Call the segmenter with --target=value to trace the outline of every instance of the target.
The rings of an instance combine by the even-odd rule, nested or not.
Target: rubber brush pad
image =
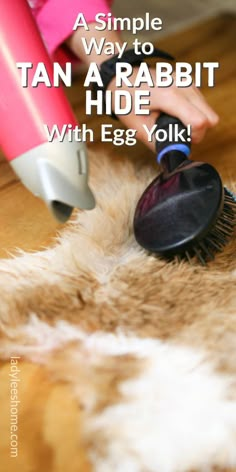
[[[204,163],[197,163],[190,165],[188,160],[187,165],[182,165],[175,172],[164,177],[163,173],[153,180],[141,197],[137,205],[134,218],[134,231],[137,242],[143,247],[149,251],[158,253],[163,255],[170,256],[183,253],[191,249],[193,245],[202,240],[213,227],[223,208],[224,202],[224,191],[221,179],[217,171],[211,165]]]

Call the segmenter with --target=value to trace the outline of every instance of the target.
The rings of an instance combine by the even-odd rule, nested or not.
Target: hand
[[[180,119],[186,125],[191,124],[192,143],[199,143],[203,138],[208,129],[215,126],[219,122],[219,117],[207,103],[200,91],[194,86],[183,88],[177,88],[174,81],[172,86],[167,88],[159,87],[149,87],[143,83],[139,89],[150,90],[150,98],[149,115],[135,115],[133,111],[128,115],[124,116],[122,115],[118,116],[121,122],[123,122],[127,128],[132,128],[137,129],[137,133],[136,137],[142,141],[154,151],[155,149],[155,142],[148,142],[148,137],[146,132],[143,127],[144,123],[149,129],[154,125],[157,118],[162,111]],[[116,91],[115,77],[109,85],[108,90]],[[133,75],[128,79],[134,83],[138,68],[134,68]],[[125,87],[123,89],[134,95],[135,88]],[[155,69],[150,69],[154,84],[155,82]]]
[[[200,91],[194,86],[183,88],[176,87],[175,81],[171,87],[149,87],[143,83],[139,89],[150,90],[150,107],[149,105],[150,114],[137,116],[133,111],[128,115],[125,116],[121,115],[117,117],[121,120],[127,128],[137,129],[137,133],[136,137],[142,141],[155,152],[155,142],[148,142],[148,137],[146,132],[143,127],[144,123],[149,129],[154,125],[157,118],[161,112],[165,112],[180,119],[186,126],[190,123],[192,134],[192,143],[199,143],[203,138],[207,130],[215,126],[219,122],[219,117],[207,103]],[[83,35],[88,40],[94,37],[99,41],[104,33],[95,29],[95,24],[90,24],[90,30],[85,32],[83,28],[78,30],[68,38],[67,44],[73,51],[88,66],[93,60],[98,64],[109,58],[104,53],[98,56],[93,52],[89,57],[85,53],[81,41]],[[116,31],[109,31],[106,35],[106,40],[114,43],[119,42],[122,44],[120,37]],[[115,78],[109,84],[108,90],[116,91]],[[134,82],[138,69],[134,68],[133,73],[129,80]],[[128,91],[134,96],[135,88],[123,87],[123,89]],[[155,84],[155,69],[150,68],[150,72],[153,78]]]

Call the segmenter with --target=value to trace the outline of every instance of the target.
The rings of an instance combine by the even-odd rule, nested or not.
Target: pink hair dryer
[[[28,87],[24,88],[21,82],[21,70],[15,65],[20,62],[31,62],[33,66],[43,61],[51,81],[53,76],[53,68],[52,64],[26,0],[19,0],[15,2],[0,0],[0,65],[0,119],[1,123],[0,136],[0,144],[12,167],[23,183],[32,193],[42,198],[54,216],[61,222],[65,222],[70,216],[74,207],[85,209],[92,209],[95,205],[94,197],[88,185],[88,167],[86,149],[84,143],[78,142],[71,142],[67,135],[61,142],[55,138],[51,143],[47,138],[45,130],[45,123],[50,130],[56,123],[60,130],[64,124],[70,124],[74,127],[78,125],[65,95],[62,87],[47,87],[43,82],[32,88],[30,80]],[[36,69],[32,68],[29,72],[29,79],[33,77]]]

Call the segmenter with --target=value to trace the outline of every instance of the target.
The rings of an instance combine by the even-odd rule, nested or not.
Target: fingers
[[[164,89],[153,90],[151,104],[152,109],[155,109],[155,103],[157,99],[159,104],[158,108],[167,113],[180,119],[186,126],[190,124],[191,128],[192,141],[195,143],[199,143],[203,138],[207,130],[217,124],[219,119],[217,115],[213,110],[206,102],[204,98],[195,88],[191,87],[184,89],[178,89],[174,86]]]
[[[192,141],[197,143],[202,140],[209,125],[207,116],[201,111],[191,102],[183,95],[171,93],[167,98],[161,107],[164,112],[176,117],[186,126],[190,124],[191,126],[191,133]]]
[[[200,111],[207,117],[209,126],[212,127],[216,125],[219,121],[219,117],[215,112],[209,105],[204,97],[196,87],[193,86],[186,90],[186,98],[188,97],[189,101]]]
[[[146,129],[151,130],[156,121],[156,120],[160,113],[156,112],[152,112],[148,115],[139,115],[139,116],[132,114],[120,116],[120,121],[128,128],[133,128],[137,131],[136,136],[137,139],[142,142],[149,148],[154,152],[155,152],[155,139],[154,135],[150,141],[148,137],[147,131],[145,131],[144,124],[148,128]]]

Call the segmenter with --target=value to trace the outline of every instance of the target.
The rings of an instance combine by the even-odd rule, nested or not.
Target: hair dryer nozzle
[[[42,198],[56,219],[61,222],[65,222],[70,216],[74,207],[90,210],[94,208],[95,204],[95,199],[88,185],[88,166],[85,145],[82,143],[69,142],[66,138],[63,142],[56,141],[44,143],[18,157],[11,161],[12,167],[27,188],[37,196]]]

